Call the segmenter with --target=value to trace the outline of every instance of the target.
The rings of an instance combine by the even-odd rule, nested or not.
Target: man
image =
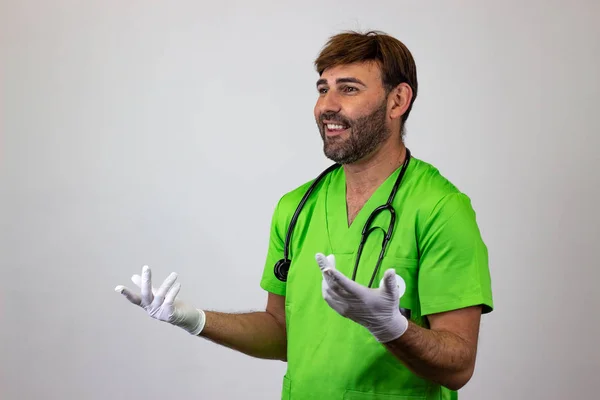
[[[116,289],[155,318],[179,326],[194,334],[254,357],[288,361],[282,392],[283,399],[419,399],[451,399],[470,379],[474,371],[481,314],[493,310],[486,244],[482,241],[470,200],[430,165],[412,156],[403,143],[405,124],[417,94],[416,66],[410,52],[401,42],[385,34],[347,32],[332,37],[316,60],[318,97],[314,111],[326,156],[342,166],[328,171],[319,179],[309,182],[282,196],[273,214],[268,254],[260,286],[269,293],[265,312],[230,314],[199,310],[174,301],[181,285],[175,284],[176,274],[171,274],[159,289],[152,289],[150,271],[147,267],[132,279],[141,287],[141,296],[121,286]],[[305,198],[287,242],[288,230],[296,210],[308,188],[312,192]],[[386,208],[379,209],[393,193],[393,214]],[[387,233],[389,240],[381,257],[383,240]],[[361,245],[362,231],[369,234],[365,243]]]

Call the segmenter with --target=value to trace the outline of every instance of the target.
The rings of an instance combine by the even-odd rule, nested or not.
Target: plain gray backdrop
[[[129,278],[147,264],[160,282],[174,270],[183,286],[179,298],[197,307],[227,311],[260,310],[265,306],[266,293],[258,286],[266,254],[271,213],[281,195],[315,176],[331,162],[325,158],[313,116],[316,75],[312,63],[328,37],[345,29],[382,30],[399,38],[411,49],[418,65],[419,93],[407,126],[407,144],[415,156],[433,164],[472,199],[489,253],[496,310],[483,318],[476,373],[461,393],[461,399],[597,399],[600,368],[598,295],[599,185],[599,138],[600,4],[595,1],[301,1],[40,1],[3,1],[0,10],[1,56],[0,283],[0,398],[7,400],[58,399],[278,399],[285,363],[252,359],[152,319],[113,290],[118,283],[134,287]]]

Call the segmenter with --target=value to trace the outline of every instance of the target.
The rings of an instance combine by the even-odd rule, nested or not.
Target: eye
[[[323,94],[327,92],[327,88],[323,87],[321,87],[317,89],[318,93]]]
[[[358,91],[358,89],[354,87],[350,86],[346,86],[342,88],[342,91],[346,93],[353,93],[357,91]]]

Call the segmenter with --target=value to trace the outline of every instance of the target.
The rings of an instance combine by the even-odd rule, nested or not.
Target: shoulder
[[[277,212],[280,217],[290,219],[305,195],[318,178],[316,177],[304,182],[281,195],[277,203]],[[312,194],[307,200],[307,202],[313,202],[318,192],[328,185],[329,181],[339,175],[339,168],[333,168],[333,170],[327,171],[323,171],[324,176],[315,187]]]
[[[287,224],[300,203],[303,197],[314,181],[314,178],[282,194],[278,200],[275,209],[275,220],[282,224]]]
[[[311,179],[288,191],[281,195],[278,202],[278,208],[285,213],[294,210],[300,202],[305,194],[309,189],[312,184],[314,183],[315,179]]]
[[[425,224],[433,218],[449,218],[459,211],[468,212],[472,211],[471,205],[471,201],[467,194],[463,192],[452,182],[436,167],[429,163],[413,157],[412,164],[412,170],[408,180],[411,191],[410,196],[418,210],[418,222]]]
[[[433,199],[442,197],[451,194],[460,193],[459,189],[445,176],[441,172],[437,167],[423,160],[414,157],[411,161],[412,169],[407,177],[413,188],[414,193],[424,199]]]

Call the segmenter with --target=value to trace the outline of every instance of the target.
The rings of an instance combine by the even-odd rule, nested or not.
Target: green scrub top
[[[301,212],[291,240],[289,257],[292,261],[286,282],[278,281],[273,272],[274,264],[282,258],[285,238],[289,223],[302,197],[312,182],[308,182],[281,197],[273,214],[267,258],[260,284],[266,291],[285,296],[287,339],[287,370],[283,378],[282,400],[333,399],[361,400],[426,399],[456,399],[458,393],[414,375],[362,326],[341,316],[328,306],[322,296],[322,275],[315,259],[315,253],[334,254],[338,270],[351,277],[363,227],[372,210],[386,202],[400,169],[391,174],[365,204],[350,226],[347,221],[345,172],[339,167],[323,179],[309,198]],[[406,283],[406,290],[400,301],[400,307],[410,311],[410,320],[421,326],[427,326],[426,315],[476,305],[483,305],[483,313],[490,313],[493,307],[487,248],[482,240],[470,199],[446,179],[432,165],[413,157],[395,198],[396,226],[373,287],[377,287],[386,270],[393,267]],[[356,278],[357,283],[368,285],[381,249],[382,230],[370,234],[363,251]],[[374,221],[386,231],[389,221],[389,213],[383,213]]]

